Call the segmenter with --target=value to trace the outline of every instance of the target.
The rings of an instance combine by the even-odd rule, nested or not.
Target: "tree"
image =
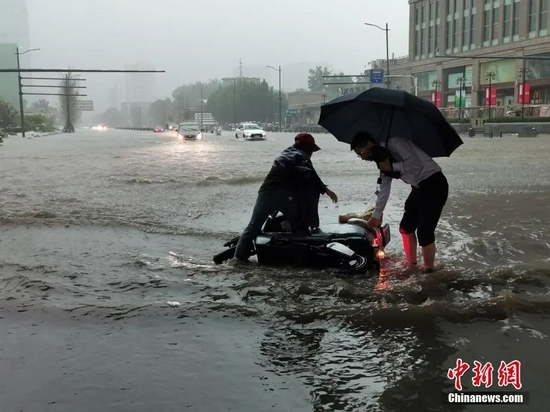
[[[31,111],[34,113],[38,113],[46,115],[57,115],[57,108],[50,106],[50,102],[44,99],[40,99],[38,102],[34,102],[31,106]]]
[[[62,132],[69,133],[74,133],[74,128],[73,124],[80,122],[81,112],[77,106],[80,99],[78,96],[80,94],[77,88],[79,75],[74,75],[69,72],[63,76],[63,80],[60,81],[59,86],[60,88],[58,92],[64,96],[60,96],[59,103],[60,116],[65,122],[65,126]]]
[[[186,113],[190,113],[191,108],[196,109],[200,107],[201,91],[202,86],[202,96],[203,100],[208,100],[211,94],[215,92],[223,83],[217,79],[210,79],[207,83],[197,82],[180,86],[173,91],[172,96],[174,99],[174,117],[178,120],[189,120],[184,118]]]
[[[326,83],[330,80],[322,77],[332,75],[333,72],[326,67],[317,66],[313,69],[309,69],[308,83],[309,91],[326,92],[327,88],[328,87],[322,83]]]
[[[158,125],[166,126],[164,125],[168,122],[171,122],[173,118],[174,104],[172,100],[168,98],[164,100],[159,99],[151,105],[148,115],[148,118],[152,120]]]
[[[246,121],[269,122],[278,121],[279,103],[279,94],[264,81],[257,83],[236,79],[235,84],[226,85],[218,88],[215,92],[211,94],[206,105],[205,111],[212,113],[218,122],[225,123],[241,122]],[[284,112],[288,106],[287,97],[283,92],[282,97],[282,111]],[[235,112],[238,114],[235,120]]]
[[[308,85],[310,91],[322,92],[328,96],[326,97],[330,100],[335,98],[342,94],[345,94],[345,91],[356,87],[354,77],[347,77],[342,71],[336,74],[326,67],[318,66],[309,70]],[[323,78],[323,76],[340,76],[338,77]],[[326,83],[333,83],[331,84]]]
[[[33,114],[25,116],[25,131],[51,132],[55,131],[55,116],[50,114]]]
[[[0,128],[9,128],[16,127],[19,123],[19,118],[18,120],[19,113],[12,105],[4,101],[0,100]]]

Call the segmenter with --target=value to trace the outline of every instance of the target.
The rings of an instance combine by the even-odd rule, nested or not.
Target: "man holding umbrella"
[[[372,228],[379,227],[382,223],[381,218],[389,197],[393,179],[399,179],[410,185],[412,189],[405,203],[405,211],[399,227],[408,264],[417,265],[417,243],[421,246],[425,272],[431,272],[435,270],[435,230],[448,196],[448,183],[439,165],[429,156],[409,140],[397,137],[390,138],[386,147],[377,143],[373,136],[366,132],[358,132],[352,142],[351,147],[361,159],[376,162],[381,175],[375,208],[372,217],[368,222],[368,226]]]
[[[374,227],[378,226],[390,193],[392,179],[399,179],[412,186],[412,190],[405,204],[405,211],[400,226],[406,255],[409,264],[417,264],[416,254],[417,244],[421,245],[425,270],[433,272],[436,250],[434,233],[448,196],[448,183],[439,166],[432,158],[448,157],[463,143],[459,135],[434,104],[404,91],[381,88],[372,88],[364,92],[342,96],[322,106],[318,123],[335,136],[338,140],[351,145],[351,149],[362,159],[375,161],[381,173],[375,210],[369,226]]]

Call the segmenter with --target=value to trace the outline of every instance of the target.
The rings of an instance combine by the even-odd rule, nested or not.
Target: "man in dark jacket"
[[[318,208],[318,202],[320,194],[327,194],[335,203],[339,198],[321,180],[315,170],[311,161],[311,155],[320,149],[316,144],[313,136],[307,133],[300,133],[295,138],[295,144],[285,150],[275,160],[259,191],[250,222],[242,234],[238,242],[235,253],[235,258],[239,261],[247,261],[251,254],[254,239],[261,233],[261,229],[268,216],[275,211],[281,211],[290,223],[294,232],[306,230],[310,227],[314,228],[319,225]]]

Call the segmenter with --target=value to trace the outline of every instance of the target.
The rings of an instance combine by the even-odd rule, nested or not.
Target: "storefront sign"
[[[495,106],[497,103],[497,88],[495,87],[490,87],[492,88],[487,87],[485,90],[485,102],[486,106]]]
[[[529,104],[530,100],[530,84],[528,83],[520,83],[518,86],[518,103],[523,104]]]
[[[432,96],[431,101],[437,106],[435,107],[441,108],[441,104],[442,102],[441,98],[442,94],[441,92],[432,92],[431,94]]]

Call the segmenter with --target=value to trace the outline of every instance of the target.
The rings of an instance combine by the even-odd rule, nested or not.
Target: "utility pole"
[[[496,74],[497,73],[491,72],[486,72],[486,77],[489,81],[489,96],[488,98],[489,102],[488,107],[489,105],[489,119],[491,119],[491,110],[492,90],[492,80],[495,78]]]
[[[521,78],[522,90],[522,118],[524,118],[525,112],[525,106],[526,94],[525,96],[526,88],[526,79],[527,75],[530,70],[526,67],[526,60],[523,60],[523,68],[518,70],[520,74]]]
[[[23,93],[22,87],[22,80],[20,62],[20,56],[29,52],[41,50],[39,48],[35,49],[31,49],[26,51],[22,53],[19,52],[19,47],[17,47],[16,50],[18,70],[18,84],[19,90],[20,112],[20,117],[22,132],[22,137],[25,137],[24,111]]]
[[[386,71],[387,87],[389,90],[390,86],[390,77],[387,77],[390,75],[390,71],[389,50],[389,28],[388,23],[386,23],[385,28],[385,29],[377,25],[369,23],[363,23],[366,25],[378,28],[379,29],[386,32]]]
[[[201,108],[201,117],[200,124],[201,130],[202,132],[203,124],[203,86],[201,82],[200,86],[200,90]]]
[[[386,29],[385,27],[386,35],[386,45],[387,67],[387,76],[391,75],[390,74],[390,70],[389,53],[389,32],[388,23],[386,23]],[[387,86],[388,90],[390,87],[390,79],[388,76]]]
[[[74,133],[75,131],[74,127],[71,121],[71,102],[70,97],[71,97],[69,92],[71,88],[72,84],[71,73],[66,73],[64,83],[65,94],[66,100],[65,99],[66,104],[67,120],[65,126],[63,130],[64,133]]]
[[[30,52],[39,50],[41,49],[33,49],[20,53],[18,47],[16,51],[18,63],[18,68],[8,68],[6,69],[0,68],[0,73],[18,73],[19,90],[20,98],[20,112],[22,128],[23,132],[22,135],[25,136],[24,125],[23,95],[52,96],[63,96],[67,93],[62,94],[58,93],[31,93],[22,91],[22,87],[56,87],[49,85],[23,85],[21,82],[23,78],[20,74],[25,73],[100,73],[104,74],[109,73],[163,73],[166,71],[150,70],[122,70],[100,69],[54,69],[50,68],[46,69],[42,68],[38,69],[21,69],[19,56]],[[48,80],[63,80],[67,79],[65,77],[61,78],[37,78],[35,79]],[[87,95],[74,95],[74,97],[84,97]],[[73,81],[81,81],[84,79],[77,79],[73,78]],[[25,77],[24,79],[32,80],[32,77]],[[87,88],[85,87],[73,86],[73,88]],[[64,87],[60,85],[59,87]]]
[[[463,112],[462,105],[463,103],[462,98],[462,94],[463,86],[465,82],[465,78],[461,77],[456,80],[456,81],[459,86],[459,101],[458,99],[459,105],[459,118],[463,118]]]
[[[233,79],[234,85],[234,121],[235,129],[237,126],[237,112],[236,95],[236,78]]]
[[[276,71],[278,71],[279,77],[279,132],[283,131],[282,130],[282,102],[281,75],[282,71],[281,66],[278,66],[278,69],[272,66],[265,66]]]

